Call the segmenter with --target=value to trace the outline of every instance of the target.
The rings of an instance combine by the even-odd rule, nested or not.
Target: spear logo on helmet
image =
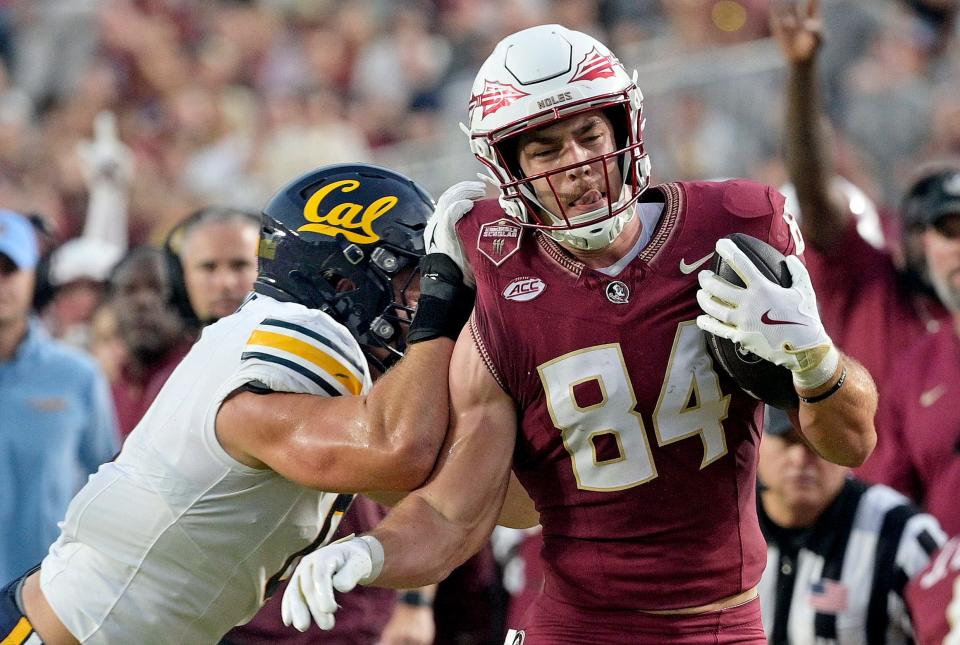
[[[512,85],[486,80],[482,92],[478,95],[473,95],[468,104],[468,110],[472,110],[478,106],[482,108],[482,117],[486,117],[524,97],[530,96],[529,94],[520,90]]]
[[[616,60],[613,56],[601,54],[595,47],[589,52],[588,52],[580,63],[570,82],[595,80],[601,78],[610,78],[614,77],[616,73],[614,67]]]

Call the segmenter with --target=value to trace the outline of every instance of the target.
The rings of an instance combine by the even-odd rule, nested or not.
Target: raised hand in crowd
[[[108,182],[126,185],[132,180],[134,169],[134,157],[132,151],[119,137],[116,114],[105,110],[96,115],[93,125],[93,138],[79,142],[76,147],[76,153],[81,162],[81,168],[87,187],[91,188],[101,182]]]
[[[810,0],[806,3],[786,0],[778,0],[771,5],[770,23],[773,34],[778,43],[785,58],[791,63],[809,62],[821,46],[823,23],[819,8],[820,0]]]

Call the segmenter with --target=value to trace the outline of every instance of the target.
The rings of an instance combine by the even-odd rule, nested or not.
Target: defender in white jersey
[[[410,491],[428,477],[447,427],[447,370],[435,366],[449,361],[453,340],[472,306],[472,295],[449,258],[434,253],[424,259],[425,278],[417,290],[416,266],[423,253],[422,232],[434,205],[428,195],[409,179],[385,169],[360,165],[326,167],[301,177],[280,191],[266,206],[259,248],[260,264],[255,290],[238,312],[209,327],[171,377],[114,462],[105,464],[71,502],[60,536],[38,570],[0,591],[0,642],[214,644],[228,629],[251,618],[296,557],[326,542],[355,491]],[[405,340],[418,343],[373,388],[368,361],[381,372],[406,350]],[[422,316],[406,327],[418,299]]]
[[[326,313],[254,294],[236,313],[209,327],[172,376],[115,461],[104,465],[72,501],[58,539],[43,562],[40,578],[42,592],[69,631],[81,642],[139,643],[149,634],[152,642],[187,643],[215,642],[230,628],[251,618],[263,602],[268,583],[286,567],[289,556],[326,541],[352,497],[314,490],[267,469],[250,467],[227,453],[216,438],[215,417],[225,396],[250,383],[277,392],[305,393],[325,397],[367,393],[371,379],[358,343]]]

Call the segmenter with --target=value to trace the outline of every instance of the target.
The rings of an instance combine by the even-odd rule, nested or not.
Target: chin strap
[[[548,230],[544,232],[557,242],[576,249],[586,251],[601,249],[610,245],[620,234],[627,223],[636,215],[637,207],[635,205],[626,211],[605,222],[589,226],[566,230]],[[594,234],[587,234],[585,230],[596,228],[602,226],[602,230]]]

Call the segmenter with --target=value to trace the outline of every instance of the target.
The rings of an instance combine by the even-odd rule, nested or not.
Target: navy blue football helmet
[[[404,354],[407,326],[415,311],[407,297],[407,288],[419,282],[418,261],[424,254],[423,230],[435,206],[429,194],[409,178],[382,167],[356,163],[322,167],[304,175],[279,190],[265,205],[259,245],[259,270],[254,290],[282,301],[292,301],[326,312],[345,326],[364,348],[369,362],[382,371]],[[369,348],[382,348],[388,351],[371,354]]]

